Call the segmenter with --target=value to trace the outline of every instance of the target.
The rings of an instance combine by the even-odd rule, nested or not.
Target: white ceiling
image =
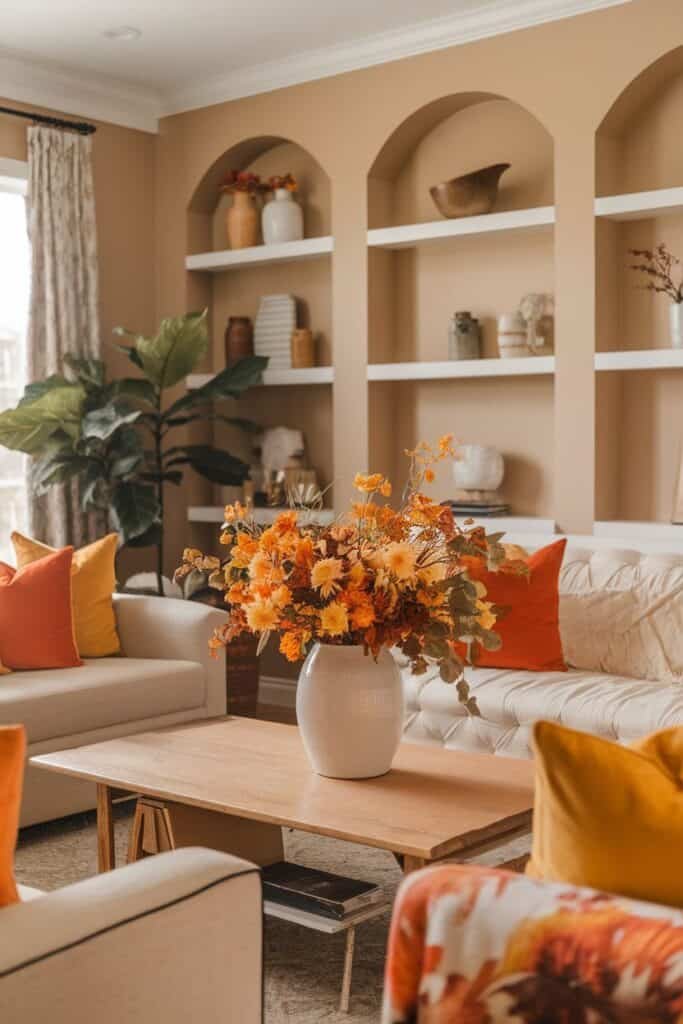
[[[0,7],[0,95],[51,105],[76,101],[77,107],[61,107],[82,115],[98,116],[152,130],[159,115],[344,71],[623,2],[630,0],[418,0],[251,0],[241,3],[231,0],[89,0],[19,0]],[[105,30],[131,25],[143,33],[137,40],[112,40],[104,36]],[[110,106],[98,114],[95,106]]]

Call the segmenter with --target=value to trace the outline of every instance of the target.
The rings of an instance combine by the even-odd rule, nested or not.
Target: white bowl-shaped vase
[[[262,212],[262,231],[265,244],[269,245],[289,242],[303,239],[303,213],[300,206],[287,189],[277,189],[274,194],[274,198],[265,205]]]
[[[342,646],[316,644],[306,658],[299,677],[296,702],[298,722],[305,749],[315,773],[332,778],[355,779],[376,777],[388,773],[402,736],[404,707],[402,685],[399,669],[390,653],[383,649],[376,663],[372,655],[365,656],[362,646]]]
[[[457,457],[452,464],[454,480],[457,488],[464,490],[496,491],[502,483],[504,475],[504,462],[502,454],[495,448],[486,446],[472,445],[462,445],[457,448]]]

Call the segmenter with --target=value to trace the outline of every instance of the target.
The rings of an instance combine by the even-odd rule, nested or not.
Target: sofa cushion
[[[193,709],[205,705],[205,671],[200,664],[186,661],[122,658],[102,658],[95,660],[86,660],[80,668],[15,672],[3,678],[0,687],[0,723],[23,723],[26,728],[29,744]]]
[[[517,757],[531,757],[530,739],[533,723],[542,718],[626,744],[666,726],[683,725],[683,687],[601,673],[573,670],[566,672],[544,673],[488,668],[466,668],[466,675],[482,717],[470,717],[458,700],[455,687],[441,681],[435,669],[422,676],[411,675],[409,668],[401,667],[407,707],[403,738],[412,741],[437,744],[446,748],[485,752]]]
[[[683,554],[646,554],[635,551],[611,549],[586,550],[569,548],[566,552],[560,576],[560,629],[567,662],[573,667],[656,681],[683,682]]]

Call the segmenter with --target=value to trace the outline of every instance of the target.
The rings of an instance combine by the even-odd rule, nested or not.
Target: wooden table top
[[[320,834],[430,860],[530,825],[533,799],[533,762],[402,743],[390,774],[371,780],[333,780],[316,775],[308,763],[297,727],[245,718],[231,717],[130,736],[31,758],[32,765],[117,788],[246,818]]]

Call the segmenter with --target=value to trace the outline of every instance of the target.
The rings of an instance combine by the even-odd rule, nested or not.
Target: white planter
[[[498,322],[498,343],[499,353],[502,358],[510,358],[527,357],[532,354],[528,343],[528,335],[526,322],[519,312],[501,315]]]
[[[365,656],[362,647],[316,644],[306,658],[299,677],[296,702],[298,722],[304,746],[314,771],[321,775],[334,778],[355,779],[377,777],[388,772],[402,736],[404,708],[400,672],[391,654],[383,649],[376,663],[371,655]]]
[[[452,463],[453,476],[456,487],[462,490],[495,491],[501,486],[504,476],[504,462],[502,454],[496,449],[488,446],[470,445],[459,445],[456,453],[458,457]]]
[[[299,240],[303,239],[303,216],[301,208],[287,189],[277,189],[274,194],[274,198],[265,205],[262,212],[262,231],[265,244],[275,244]]]
[[[670,322],[670,338],[671,344],[674,349],[679,349],[683,348],[683,303],[671,303],[669,308]]]

